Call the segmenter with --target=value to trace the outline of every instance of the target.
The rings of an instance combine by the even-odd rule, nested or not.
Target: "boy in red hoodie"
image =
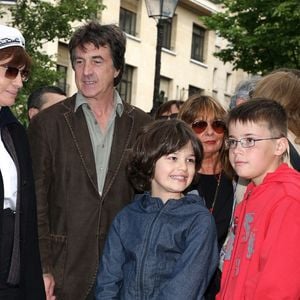
[[[229,159],[238,176],[251,180],[245,193],[243,201],[237,206],[234,215],[234,222],[226,245],[221,286],[217,299],[236,300],[248,299],[265,300],[300,299],[300,173],[288,167],[283,161],[288,149],[287,132],[287,119],[286,114],[282,106],[275,101],[259,98],[245,103],[230,111],[228,121],[229,136],[225,143],[229,151]]]

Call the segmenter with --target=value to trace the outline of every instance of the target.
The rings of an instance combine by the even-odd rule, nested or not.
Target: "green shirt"
[[[123,104],[121,99],[117,91],[115,89],[114,96],[114,108],[111,115],[107,125],[106,131],[102,132],[87,101],[82,94],[78,92],[76,96],[75,111],[81,106],[83,110],[88,127],[90,137],[93,149],[94,157],[96,166],[98,190],[101,196],[102,194],[106,175],[107,171],[113,137],[115,121],[116,113],[120,117],[123,112]]]

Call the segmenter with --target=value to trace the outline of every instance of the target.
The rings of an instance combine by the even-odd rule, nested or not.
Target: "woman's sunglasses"
[[[178,114],[179,113],[172,113],[174,114],[159,116],[158,119],[166,119],[164,120],[172,119],[176,119]]]
[[[29,72],[26,70],[21,70],[18,68],[10,66],[0,65],[0,67],[6,69],[5,73],[5,77],[11,80],[15,79],[18,75],[20,73],[22,81],[25,82],[27,81],[29,76]]]
[[[194,121],[192,124],[192,129],[193,129],[195,133],[199,134],[205,131],[208,125],[208,122],[203,120],[199,120],[201,121]],[[210,123],[211,125],[211,126],[216,133],[221,134],[225,132],[226,128],[226,126],[224,122],[220,120],[215,120]]]

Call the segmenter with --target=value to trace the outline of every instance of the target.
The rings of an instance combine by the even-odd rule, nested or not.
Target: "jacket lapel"
[[[79,107],[76,112],[74,112],[75,102],[76,97],[72,97],[71,101],[66,104],[68,108],[67,112],[64,115],[71,134],[82,163],[92,184],[98,193],[97,179],[95,163],[93,151],[89,133],[82,107]]]
[[[132,115],[128,111],[128,107],[124,106],[124,110],[122,116],[116,115],[114,132],[109,162],[106,178],[103,191],[103,198],[108,193],[115,179],[119,172],[121,167],[125,167],[123,162],[127,157],[131,139],[132,141],[133,128],[133,124],[134,124]]]

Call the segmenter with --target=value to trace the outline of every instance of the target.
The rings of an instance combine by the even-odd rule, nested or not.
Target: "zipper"
[[[144,276],[145,262],[148,252],[148,247],[152,237],[153,231],[153,229],[162,213],[163,213],[167,206],[169,201],[167,201],[162,208],[156,215],[152,221],[147,234],[147,239],[145,244],[143,248],[142,257],[140,265],[140,268],[138,268],[139,272],[138,270],[137,278],[140,283],[139,285],[140,287],[138,294],[145,289],[144,288]],[[136,299],[144,299],[141,295]]]
[[[226,292],[228,288],[228,283],[230,280],[230,279],[232,272],[233,267],[235,263],[232,259],[235,255],[237,251],[237,241],[239,238],[241,234],[242,228],[241,223],[243,222],[245,214],[247,202],[251,194],[252,190],[248,191],[246,196],[242,201],[243,206],[242,209],[239,219],[238,218],[236,228],[233,229],[234,233],[234,244],[231,256],[231,260],[230,266],[228,271],[228,275],[224,284],[225,289],[224,290],[222,299],[225,299]],[[234,217],[234,221],[235,223],[235,219]],[[237,230],[238,228],[238,232],[236,232]]]

